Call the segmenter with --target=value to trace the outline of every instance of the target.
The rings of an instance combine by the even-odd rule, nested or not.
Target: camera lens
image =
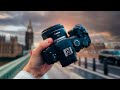
[[[55,25],[51,27],[49,27],[49,28],[42,31],[42,37],[44,40],[50,37],[54,40],[58,40],[63,38],[67,38],[67,35],[63,25],[59,24]]]

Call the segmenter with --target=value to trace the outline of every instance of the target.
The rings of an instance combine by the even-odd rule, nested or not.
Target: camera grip
[[[44,61],[48,64],[55,64],[53,63],[57,62],[57,56],[56,51],[54,45],[51,46],[42,51],[42,56]]]

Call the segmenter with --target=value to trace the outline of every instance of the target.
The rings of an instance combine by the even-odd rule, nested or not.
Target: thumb
[[[49,38],[45,40],[40,43],[38,47],[33,50],[32,54],[34,54],[36,56],[40,55],[40,54],[42,51],[43,50],[48,47],[53,43],[53,39],[51,38]]]

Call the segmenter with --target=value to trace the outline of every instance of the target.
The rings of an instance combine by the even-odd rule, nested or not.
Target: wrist
[[[31,74],[32,75],[36,78],[39,78],[43,76],[41,75],[34,69],[27,65],[22,69],[25,71]]]

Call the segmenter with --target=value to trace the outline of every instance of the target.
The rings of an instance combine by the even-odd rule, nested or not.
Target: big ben
[[[26,50],[30,50],[32,48],[34,36],[33,30],[31,22],[31,20],[29,20],[29,22],[25,36],[26,49]]]

